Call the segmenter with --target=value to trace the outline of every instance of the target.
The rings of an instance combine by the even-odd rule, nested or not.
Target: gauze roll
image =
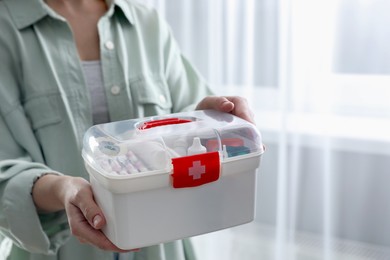
[[[156,170],[165,169],[169,167],[170,161],[170,157],[166,149],[163,144],[158,142],[152,141],[141,142],[132,144],[131,149],[136,156],[141,159],[145,166],[150,170]]]

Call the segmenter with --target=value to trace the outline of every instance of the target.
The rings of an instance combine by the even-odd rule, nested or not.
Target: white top
[[[107,104],[103,78],[101,63],[98,59],[95,61],[82,61],[82,65],[85,79],[87,85],[89,89],[93,116],[93,123],[96,124],[106,123],[110,121],[108,112],[108,108]]]

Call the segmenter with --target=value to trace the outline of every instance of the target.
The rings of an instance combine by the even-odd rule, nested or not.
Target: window
[[[387,119],[390,115],[390,48],[386,47],[390,36],[390,16],[386,13],[390,8],[390,3],[386,0],[333,0],[329,1],[315,0],[311,1],[297,0],[249,0],[245,1],[233,0],[163,1],[149,0],[155,3],[168,21],[184,53],[210,82],[218,94],[230,95],[241,95],[246,96],[255,110],[264,131],[280,131],[281,120],[288,120],[287,129],[320,134],[326,134],[318,130],[318,119],[322,119],[324,123],[333,127],[330,131],[343,136],[346,131],[356,131],[356,125],[363,125],[362,136],[377,135],[373,125],[388,130]],[[353,122],[348,130],[339,122]]]

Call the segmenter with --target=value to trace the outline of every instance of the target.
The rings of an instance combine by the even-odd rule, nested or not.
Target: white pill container
[[[103,211],[108,224],[102,229],[105,234],[117,247],[124,249],[140,248],[215,231],[247,223],[255,218],[256,179],[261,157],[264,151],[260,133],[254,125],[233,115],[210,110],[204,110],[128,120],[92,126],[85,134],[82,153],[96,201]]]

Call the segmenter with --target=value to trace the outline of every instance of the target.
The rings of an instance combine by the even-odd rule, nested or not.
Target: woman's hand
[[[233,114],[254,124],[255,123],[254,118],[254,114],[250,109],[247,101],[245,98],[237,96],[207,96],[203,100],[199,102],[196,108],[197,110],[212,109]]]
[[[128,252],[117,247],[102,233],[101,229],[106,223],[103,213],[94,200],[93,194],[89,182],[82,178],[77,177],[63,176],[49,174],[41,177],[35,184],[33,190],[33,198],[38,210],[45,212],[52,212],[65,209],[67,215],[70,228],[72,235],[76,236],[81,243],[87,243],[95,246],[103,250],[122,252]]]

